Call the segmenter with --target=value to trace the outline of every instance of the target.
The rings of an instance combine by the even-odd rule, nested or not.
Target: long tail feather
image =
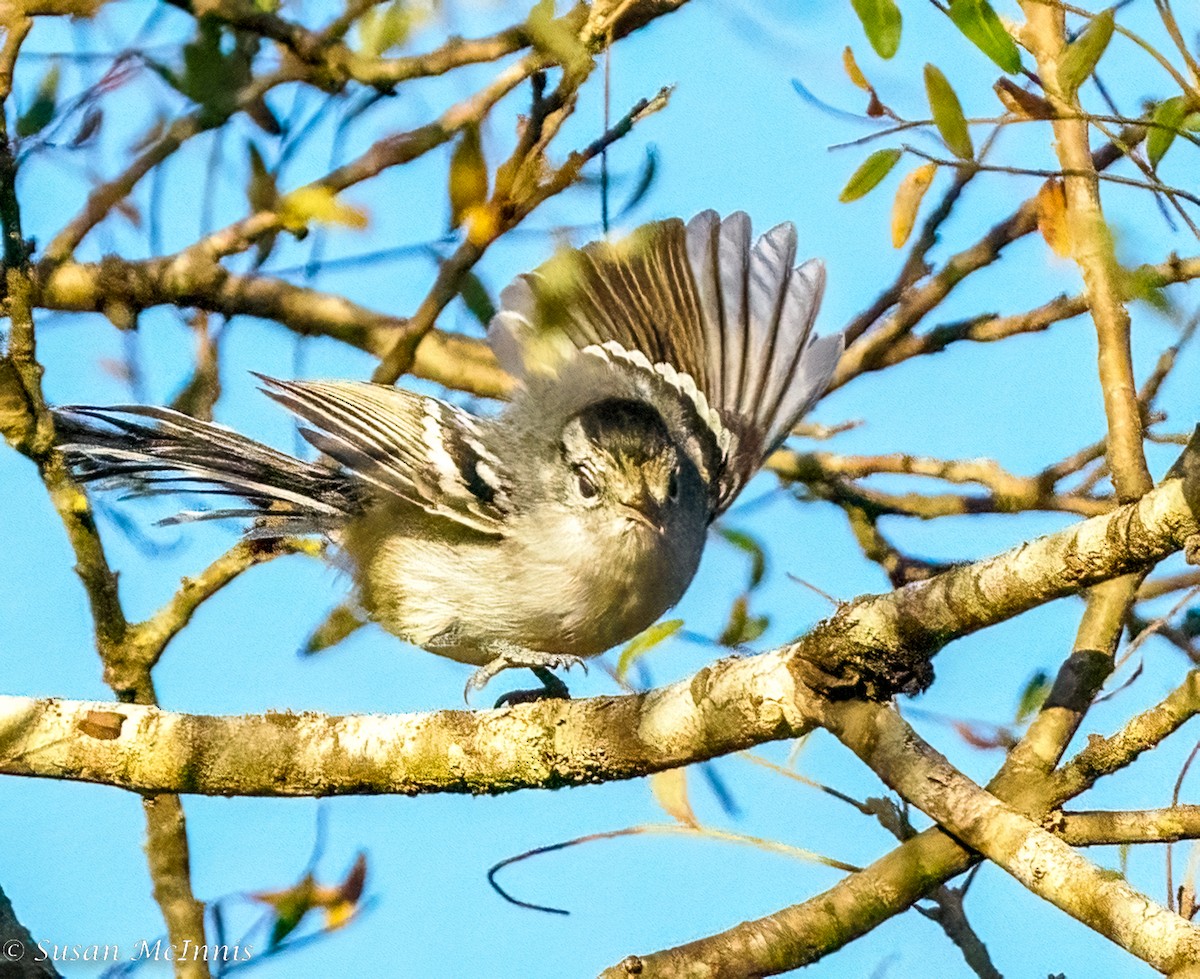
[[[127,405],[109,407],[67,406],[54,410],[61,450],[75,475],[83,481],[127,489],[134,496],[152,496],[175,492],[240,498],[251,505],[200,511],[186,511],[169,520],[173,522],[269,515],[286,521],[290,529],[305,532],[335,526],[360,510],[362,491],[345,472],[321,464],[303,462],[220,425],[203,422],[166,408]]]

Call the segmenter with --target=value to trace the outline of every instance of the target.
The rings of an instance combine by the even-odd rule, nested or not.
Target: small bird
[[[361,609],[384,628],[419,648],[479,667],[467,683],[466,696],[508,668],[531,668],[552,695],[565,696],[565,684],[550,671],[569,668],[638,634],[680,599],[696,572],[709,528],[827,387],[844,346],[841,333],[819,338],[812,329],[824,287],[824,266],[813,259],[796,267],[796,231],[782,223],[752,243],[748,215],[706,211],[686,223],[676,218],[644,225],[622,240],[565,250],[505,288],[487,338],[501,365],[520,382],[513,399],[495,416],[475,415],[444,401],[388,386],[348,381],[283,381],[259,375],[265,393],[299,418],[301,435],[322,455],[305,462],[226,429],[159,406],[63,407],[56,412],[62,452],[79,479],[148,494],[181,491],[241,498],[238,506],[180,514],[171,521],[250,517],[252,534],[319,533],[329,537],[354,577]]]

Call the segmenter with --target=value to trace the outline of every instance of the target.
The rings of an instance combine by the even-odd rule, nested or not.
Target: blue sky
[[[297,955],[259,966],[256,975],[588,976],[628,954],[681,943],[808,898],[836,881],[836,871],[729,844],[655,836],[600,842],[533,860],[506,871],[503,883],[524,900],[570,908],[570,917],[540,915],[506,904],[486,886],[485,870],[510,854],[576,836],[666,818],[642,782],[487,798],[346,798],[324,802],[328,826],[320,874],[341,876],[360,847],[369,853],[371,913]],[[825,258],[830,280],[820,326],[835,330],[870,302],[900,266],[886,225],[897,174],[866,200],[842,206],[837,192],[869,148],[825,150],[866,130],[820,113],[793,92],[794,77],[825,100],[854,110],[860,99],[840,68],[846,43],[888,101],[914,117],[925,110],[920,65],[934,60],[950,75],[970,114],[995,115],[994,68],[928,5],[909,5],[900,56],[886,64],[871,54],[847,3],[821,1],[765,13],[752,3],[698,0],[617,46],[611,67],[614,114],[667,83],[677,86],[670,104],[612,152],[614,171],[635,172],[649,144],[658,148],[658,181],[626,224],[706,209],[749,211],[757,229],[794,220],[803,254]],[[155,676],[163,706],[198,713],[419,711],[458,706],[465,668],[404,646],[373,627],[319,657],[301,660],[295,650],[348,587],[340,573],[296,556],[253,570],[204,607],[167,653]],[[1030,473],[1104,433],[1091,324],[1081,318],[1035,336],[950,352],[856,380],[822,402],[815,419],[865,421],[828,447],[845,453],[903,451],[952,457],[990,456],[1017,472]],[[0,787],[0,882],[34,935],[58,944],[133,943],[162,933],[141,849],[143,821],[137,796],[101,787],[7,778]],[[107,699],[71,554],[30,464],[0,450],[0,535],[7,586],[0,588],[0,673],[5,693]],[[879,569],[863,561],[840,512],[825,504],[798,505],[761,476],[742,499],[773,498],[730,515],[728,523],[770,541],[770,578],[757,603],[773,617],[760,649],[798,634],[828,611],[822,599],[789,579],[793,574],[842,599],[887,587]],[[312,846],[318,803],[312,800],[187,799],[195,889],[200,898],[283,887],[301,872]],[[928,712],[1006,722],[1033,671],[1054,670],[1068,648],[1082,605],[1070,599],[949,647],[937,660],[938,683],[914,705]],[[702,821],[866,864],[892,846],[884,832],[821,794],[732,757],[714,765],[732,787],[741,815],[727,817],[701,779],[692,776],[692,800]],[[1150,975],[1120,950],[1026,893],[1000,870],[985,867],[966,906],[1003,974]],[[100,522],[130,617],[145,616],[234,540],[234,527],[152,528],[156,508],[125,503],[118,510],[167,550],[149,559],[107,518]],[[371,213],[369,233],[331,232],[327,256],[436,239],[446,229],[445,151],[347,194]],[[294,445],[289,419],[255,392],[249,369],[286,377],[296,362],[296,340],[276,325],[241,318],[228,328],[218,420],[285,448]],[[128,389],[100,365],[122,355],[121,338],[101,316],[45,317],[39,340],[49,398],[58,403],[127,401]],[[809,970],[815,976],[967,976],[961,956],[934,924],[910,912]],[[1031,236],[947,302],[938,323],[985,310],[1013,312],[1080,288],[1077,273]],[[380,134],[418,125],[489,78],[486,67],[422,83],[378,107],[341,143],[329,133],[285,173],[291,187],[352,156]],[[887,525],[911,552],[940,559],[980,557],[1069,522],[1054,514]],[[327,272],[317,283],[377,309],[411,312],[428,287],[433,264],[420,256],[391,265]],[[31,163],[23,178],[26,231],[45,243],[83,198],[88,184],[74,164]],[[678,612],[696,632],[715,634],[746,576],[743,557],[716,541]],[[192,337],[170,312],[148,312],[140,330],[149,400],[167,402],[189,373]],[[1189,742],[1187,733],[1099,788],[1088,807],[1164,805]],[[970,241],[1036,189],[1036,180],[995,174],[972,184],[934,256]],[[1123,191],[1106,197],[1123,258],[1155,261],[1190,242],[1167,228],[1146,199]],[[194,239],[209,144],[201,143],[169,169],[166,249]],[[1145,677],[1124,696],[1093,711],[1091,729],[1107,731],[1178,683],[1185,666],[1176,651],[1148,642]],[[801,771],[861,797],[884,791],[878,780],[832,738],[818,732],[802,749]],[[549,236],[522,234],[493,248],[479,270],[493,291],[550,253]],[[244,127],[217,169],[216,226],[244,214]],[[331,377],[367,377],[371,360],[329,341],[306,343],[303,371]],[[1144,378],[1175,329],[1154,311],[1134,307],[1135,367]],[[965,747],[946,726],[917,717],[915,724],[972,777],[985,781],[1000,759]],[[714,655],[712,649],[676,641],[654,651],[651,670],[659,682],[690,674]],[[1177,429],[1198,418],[1193,348],[1163,391]],[[595,193],[575,190],[531,217],[530,229],[597,219]],[[86,38],[94,49],[111,50],[151,7],[132,0],[116,6]],[[1053,165],[1045,129],[1033,126],[1003,134],[1002,156],[1033,166]],[[601,125],[600,85],[591,85],[560,139],[559,150],[592,140]],[[514,19],[513,7],[454,4],[454,29],[468,35]],[[502,158],[524,91],[505,101],[483,134],[490,161]],[[1168,94],[1157,76],[1139,70],[1107,79],[1127,111],[1145,94]],[[123,93],[119,123],[133,133],[149,116],[154,80],[144,77]],[[94,258],[110,247],[145,255],[144,235],[124,227],[91,237],[80,255]],[[1161,851],[1132,854],[1130,879],[1161,900]],[[27,50],[56,51],[82,29],[38,22]],[[612,691],[612,682],[599,670],[571,680],[576,696]],[[257,908],[234,899],[227,903],[231,935],[255,919]],[[284,244],[272,263],[281,267],[306,258],[307,246]],[[1152,446],[1151,469],[1160,477],[1175,451]],[[42,64],[33,60],[17,91],[28,98]],[[453,307],[440,322],[470,330],[470,317]],[[106,174],[118,167],[125,137],[102,160]],[[771,745],[760,753],[782,763],[791,746]],[[1183,179],[1182,164],[1168,158],[1163,176]],[[413,42],[428,47],[442,28],[432,27]],[[323,8],[309,3],[302,14],[318,22]],[[286,116],[290,94],[272,103]],[[83,84],[71,67],[64,87]],[[1115,867],[1115,852],[1093,857]]]

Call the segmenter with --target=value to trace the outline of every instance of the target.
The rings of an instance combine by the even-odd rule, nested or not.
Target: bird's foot
[[[498,708],[551,699],[570,700],[570,693],[564,681],[545,668],[537,667],[531,670],[542,682],[543,686],[530,689],[518,689],[506,692],[496,700],[494,707]],[[586,663],[581,663],[586,673]]]
[[[496,656],[472,674],[464,688],[464,698],[468,703],[471,693],[482,689],[496,676],[507,669],[530,668],[544,685],[542,689],[514,691],[501,697],[496,706],[527,702],[531,700],[552,698],[557,699],[569,699],[569,693],[564,682],[550,671],[556,669],[568,670],[578,664],[587,673],[587,664],[583,658],[575,655],[543,652],[506,644],[495,648]]]

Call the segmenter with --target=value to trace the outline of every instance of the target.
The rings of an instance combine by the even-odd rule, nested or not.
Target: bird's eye
[[[669,498],[671,502],[677,502],[679,493],[679,476],[678,469],[673,469],[670,475],[667,489]]]
[[[598,490],[595,484],[585,471],[577,470],[578,489],[582,497],[589,499],[594,498],[597,494]]]

